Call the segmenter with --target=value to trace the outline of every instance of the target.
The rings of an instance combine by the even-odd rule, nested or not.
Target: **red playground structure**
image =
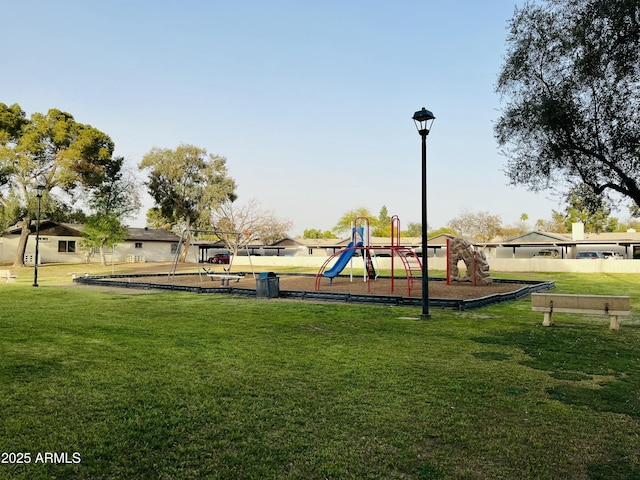
[[[400,238],[400,221],[398,216],[394,215],[391,219],[391,231],[390,246],[371,246],[370,237],[370,223],[367,217],[354,217],[351,233],[351,240],[347,247],[336,252],[327,259],[316,274],[315,290],[320,290],[321,278],[329,278],[329,285],[333,285],[333,279],[341,273],[348,264],[351,268],[350,279],[353,283],[353,258],[359,250],[363,262],[363,281],[368,282],[368,290],[371,291],[370,282],[378,277],[374,265],[376,253],[382,251],[390,253],[391,269],[391,293],[395,293],[395,273],[396,259],[399,259],[406,274],[408,296],[410,296],[416,279],[421,280],[422,272],[422,263],[419,256],[412,250],[401,245]]]

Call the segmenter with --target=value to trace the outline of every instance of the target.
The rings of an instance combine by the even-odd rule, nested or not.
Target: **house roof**
[[[78,224],[58,222],[49,219],[40,221],[40,236],[64,236],[81,237],[85,229],[85,224]],[[135,228],[127,227],[128,236],[127,241],[143,241],[174,242],[178,242],[180,237],[171,232],[163,229]],[[9,234],[20,234],[22,228],[16,225],[8,229]],[[30,227],[30,232],[35,234],[36,230],[36,224],[32,223]]]
[[[346,240],[346,244],[344,239],[316,239],[300,238],[293,240],[300,245],[305,246],[311,248],[330,248],[338,246],[346,245],[351,240]]]
[[[447,241],[447,240],[455,238],[453,235],[447,234],[442,233],[431,238],[428,238],[428,244],[429,246],[438,245],[446,245]],[[415,237],[420,241],[421,241],[421,237]]]
[[[179,236],[167,230],[163,229],[137,228],[132,228],[127,228],[128,236],[127,240],[132,241],[173,242],[177,242],[181,239]]]
[[[63,223],[45,219],[40,222],[40,235],[43,236],[47,235],[64,236],[81,236],[85,228],[84,224]],[[8,233],[13,234],[20,234],[22,228],[19,224],[8,228]],[[32,222],[30,226],[30,233],[35,233],[37,228],[36,222]]]
[[[562,234],[537,231],[532,231],[520,236],[500,242],[503,245],[519,245],[532,243],[533,244],[546,243],[544,244],[573,241],[571,235]]]
[[[584,233],[584,242],[591,243],[596,243],[600,242],[609,243],[614,242],[622,244],[627,243],[640,243],[640,232],[615,232],[591,233]]]
[[[515,238],[497,242],[482,242],[476,244],[481,246],[504,247],[526,247],[559,246],[594,245],[615,245],[626,246],[640,244],[640,232],[617,232],[593,233],[585,233],[583,239],[578,240],[573,238],[571,234],[567,234],[544,232],[533,231]]]
[[[270,246],[275,247],[298,247],[306,245],[295,239],[289,237],[285,237],[285,238],[279,240],[270,245]]]

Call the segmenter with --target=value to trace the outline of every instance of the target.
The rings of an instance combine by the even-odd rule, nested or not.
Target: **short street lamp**
[[[427,174],[426,151],[426,139],[435,118],[434,114],[424,108],[414,113],[412,118],[422,139],[422,268],[422,313],[421,318],[426,319],[431,318],[429,311],[428,271],[427,238]]]
[[[40,225],[41,203],[42,193],[45,189],[45,186],[41,185],[36,186],[37,192],[37,215],[36,236],[36,240],[34,268],[34,281],[33,286],[38,288],[38,273],[39,251],[39,239]]]

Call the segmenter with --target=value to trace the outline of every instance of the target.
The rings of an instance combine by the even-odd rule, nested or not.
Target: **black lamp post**
[[[422,313],[421,318],[426,319],[431,318],[429,311],[428,271],[427,232],[427,173],[426,150],[426,140],[435,117],[431,111],[427,110],[423,107],[422,109],[414,113],[412,118],[422,139],[422,262],[423,266],[422,271]]]
[[[41,203],[42,193],[45,189],[45,186],[41,185],[36,186],[37,192],[37,215],[36,236],[36,240],[34,270],[34,281],[33,286],[38,288],[38,273],[39,251],[39,241],[40,223]]]

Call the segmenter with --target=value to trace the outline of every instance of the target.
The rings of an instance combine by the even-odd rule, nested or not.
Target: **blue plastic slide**
[[[323,276],[329,278],[333,278],[337,276],[346,266],[353,256],[356,251],[355,249],[351,249],[353,246],[353,242],[350,242],[346,248],[351,250],[346,250],[339,256],[337,261],[332,268],[323,272]],[[362,247],[363,243],[362,242],[358,242],[355,247]]]

